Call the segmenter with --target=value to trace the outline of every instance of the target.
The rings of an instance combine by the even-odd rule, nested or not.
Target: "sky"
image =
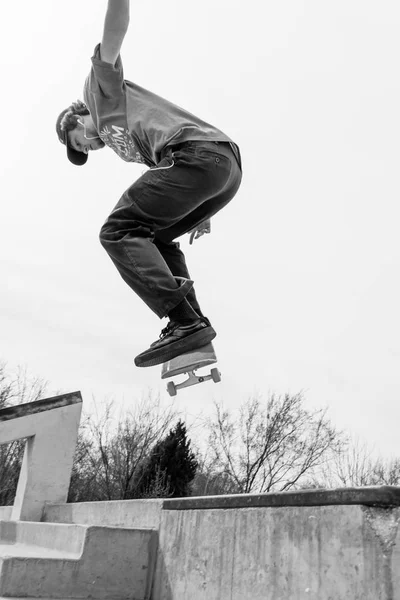
[[[214,343],[223,380],[180,391],[174,405],[192,418],[211,411],[215,399],[234,409],[253,394],[303,393],[307,408],[326,408],[334,425],[372,445],[382,457],[400,456],[398,429],[400,418],[400,250],[399,237],[400,81],[398,75],[400,5],[394,0],[339,0],[329,3],[318,0],[249,0],[204,0],[199,5],[180,0],[164,2],[132,1],[130,27],[121,50],[125,77],[183,107],[227,133],[240,146],[243,162],[243,184],[232,202],[212,220],[212,232],[189,245],[189,236],[180,239],[202,308],[219,334]],[[109,148],[91,154],[85,167],[70,165],[55,133],[55,121],[60,111],[81,96],[94,47],[101,40],[106,0],[70,0],[68,4],[46,0],[3,3],[0,9],[2,90],[0,100],[2,116],[0,234],[0,357],[12,367],[22,365],[49,382],[50,389],[65,392],[80,390],[88,413],[96,401],[113,396],[119,406],[129,409],[147,390],[161,394],[163,404],[173,402],[160,379],[160,367],[137,369],[132,360],[155,340],[164,325],[124,283],[98,240],[99,229],[126,188],[141,175],[144,165],[126,164]]]

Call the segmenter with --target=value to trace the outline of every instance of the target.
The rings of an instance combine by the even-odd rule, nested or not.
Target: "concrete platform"
[[[78,525],[20,522],[0,522],[0,597],[37,598],[64,600],[82,599],[101,600],[148,600],[154,573],[157,543],[157,534],[154,530]]]
[[[91,563],[82,564],[81,559],[51,558],[58,566],[52,575],[53,588],[42,591],[48,577],[42,566],[50,561],[31,557],[23,558],[29,569],[14,573],[16,580],[30,583],[12,593],[0,588],[0,600],[12,596],[27,600],[43,597],[49,600],[74,600],[85,598],[98,600],[271,600],[400,600],[400,488],[391,486],[327,490],[306,490],[278,493],[156,500],[142,500],[46,505],[42,523],[0,524],[1,553],[13,544],[36,545],[38,554],[45,547],[54,551],[79,552],[83,530],[85,549],[89,531],[93,532]],[[133,582],[146,570],[147,582],[140,589],[141,597],[131,584],[124,598],[111,589],[90,587],[107,579],[104,569],[110,569],[108,573],[118,576],[141,564],[134,550],[135,546],[143,555],[148,551],[149,565],[137,570]],[[114,558],[114,546],[123,543],[123,538],[113,537],[113,531],[139,531],[146,532],[145,525],[152,525],[154,538],[144,538],[122,555],[123,563]],[[81,588],[73,587],[78,574]],[[154,570],[154,555],[158,561]],[[43,576],[39,582],[37,572]]]
[[[400,600],[400,488],[385,487],[379,488],[305,491],[275,494],[209,497],[165,500],[160,529],[159,550],[153,594],[154,600],[179,600],[183,598],[198,600]]]

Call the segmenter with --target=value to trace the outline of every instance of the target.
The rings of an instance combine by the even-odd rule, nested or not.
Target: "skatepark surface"
[[[26,408],[0,410],[0,444],[25,437],[27,441],[14,506],[0,507],[0,600],[7,598],[63,600],[400,600],[400,488],[392,486],[293,491],[278,493],[81,503],[66,503],[81,409],[81,394],[75,393],[31,404]]]

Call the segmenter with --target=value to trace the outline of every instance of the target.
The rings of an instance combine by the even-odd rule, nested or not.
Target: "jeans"
[[[166,316],[185,296],[195,310],[200,310],[183,253],[175,240],[215,214],[233,198],[240,186],[242,174],[241,167],[229,144],[225,142],[199,142],[191,141],[165,149],[157,166],[146,172],[126,190],[101,229],[100,240],[124,280],[131,288],[159,318]]]

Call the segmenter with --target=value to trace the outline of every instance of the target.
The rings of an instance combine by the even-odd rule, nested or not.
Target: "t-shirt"
[[[84,99],[100,137],[105,144],[110,147],[125,161],[143,163],[150,167],[159,163],[161,151],[168,145],[173,145],[188,141],[202,140],[210,141],[233,142],[228,136],[216,128],[176,105],[130,81],[124,79],[122,61],[119,55],[115,65],[102,61],[100,57],[100,43],[95,49],[92,59],[92,67],[84,85]]]

